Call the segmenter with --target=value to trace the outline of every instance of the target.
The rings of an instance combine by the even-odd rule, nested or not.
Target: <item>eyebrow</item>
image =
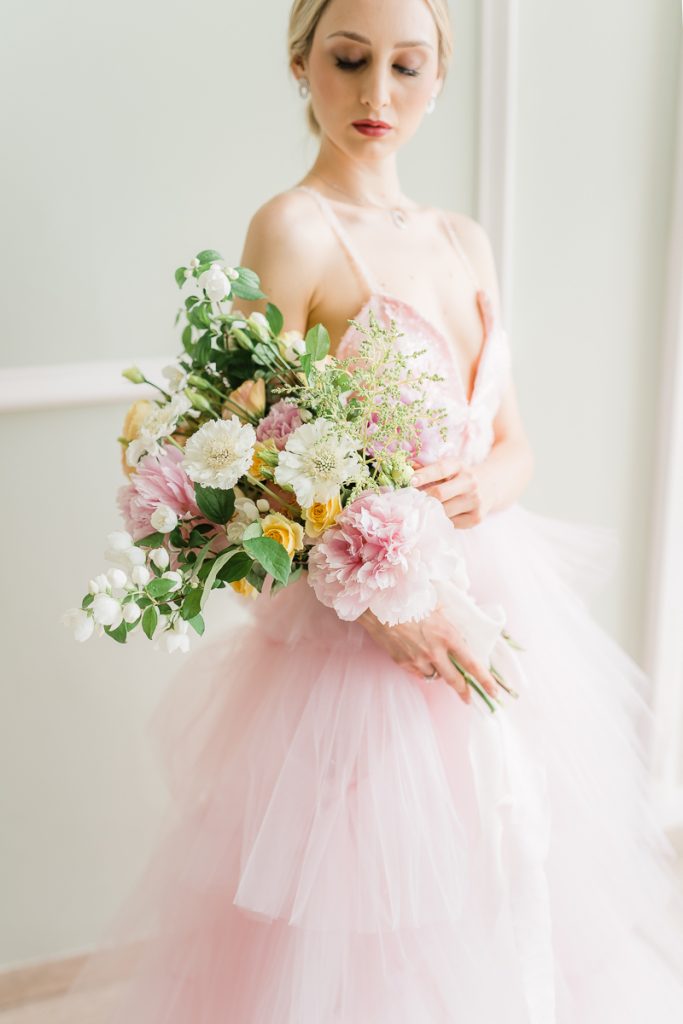
[[[341,30],[330,34],[327,38],[339,37],[340,36],[362,43],[371,44],[371,40],[355,32]],[[433,50],[433,46],[426,40],[414,40],[396,43],[394,48],[401,48],[419,46],[427,47]]]

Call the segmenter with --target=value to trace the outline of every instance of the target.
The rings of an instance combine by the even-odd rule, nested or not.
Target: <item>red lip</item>
[[[361,133],[365,135],[378,137],[383,135],[387,132],[391,130],[392,126],[382,121],[376,121],[364,119],[353,122],[353,126]]]

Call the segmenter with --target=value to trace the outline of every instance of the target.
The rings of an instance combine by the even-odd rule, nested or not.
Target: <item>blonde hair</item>
[[[288,45],[290,64],[301,58],[307,58],[310,52],[316,28],[321,17],[331,0],[294,0],[290,13],[288,32]],[[438,64],[440,77],[445,78],[449,62],[453,52],[453,35],[448,4],[448,0],[425,0],[436,23],[439,45]],[[309,100],[307,111],[309,129],[316,135],[320,134],[320,128]]]

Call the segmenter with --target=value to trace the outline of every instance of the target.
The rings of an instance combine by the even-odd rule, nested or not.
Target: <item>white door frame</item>
[[[651,762],[660,790],[663,814],[674,825],[683,825],[683,45],[682,41],[679,79],[677,149],[674,170],[674,191],[669,248],[658,431],[657,441],[650,570],[647,607],[645,668],[653,682],[652,700],[657,730],[652,738]]]

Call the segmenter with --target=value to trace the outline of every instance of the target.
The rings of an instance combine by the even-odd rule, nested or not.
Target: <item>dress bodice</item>
[[[369,292],[369,297],[352,320],[367,325],[371,310],[380,324],[389,327],[393,319],[400,334],[397,345],[405,353],[425,349],[412,365],[417,369],[442,375],[443,381],[428,382],[426,390],[428,406],[445,408],[446,440],[441,437],[438,427],[425,421],[421,435],[422,447],[416,461],[425,465],[445,456],[456,455],[468,464],[480,462],[487,456],[494,442],[493,422],[509,378],[511,363],[508,335],[499,319],[493,316],[492,305],[486,290],[480,287],[477,277],[461,243],[445,216],[444,227],[476,289],[476,298],[484,330],[484,338],[478,361],[473,389],[469,399],[452,342],[434,325],[409,303],[380,289],[327,198],[322,193],[306,186],[296,186],[313,197]],[[362,336],[350,322],[335,353],[340,359],[353,355]]]

